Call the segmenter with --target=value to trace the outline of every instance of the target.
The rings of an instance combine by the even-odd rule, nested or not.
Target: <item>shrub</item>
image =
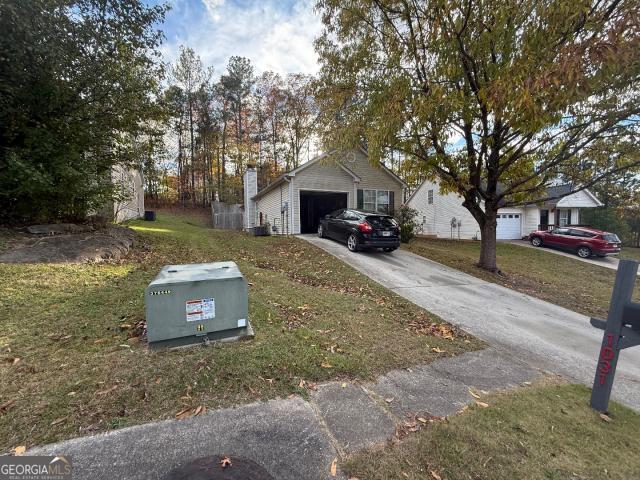
[[[406,243],[414,237],[416,227],[418,226],[416,219],[418,211],[404,204],[394,212],[394,217],[400,226],[400,238],[402,243]]]

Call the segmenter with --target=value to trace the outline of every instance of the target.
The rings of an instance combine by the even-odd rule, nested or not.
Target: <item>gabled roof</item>
[[[297,173],[301,172],[308,167],[337,152],[337,150],[332,150],[332,151],[318,155],[307,162],[294,169],[279,176],[270,184],[258,192],[252,199],[256,199],[261,197],[281,184],[295,177]],[[340,162],[336,162],[336,166],[352,177],[355,182],[360,182],[361,178],[350,169]],[[404,187],[407,187],[407,184],[383,164],[381,162],[379,167]],[[360,150],[367,155],[368,155],[367,151],[360,146]]]
[[[563,185],[548,186],[545,191],[545,197],[550,199],[542,203],[542,206],[547,207],[555,207],[561,200],[578,192],[572,192],[574,187],[570,184],[561,184]],[[582,191],[592,199],[597,206],[602,206],[602,202],[588,189],[583,189]],[[412,193],[405,203],[408,203],[423,186],[427,180],[424,180]],[[498,192],[502,192],[505,186],[499,183],[497,188]],[[500,201],[498,206],[502,207],[506,202],[503,197]],[[432,182],[439,186],[439,179],[436,179]],[[522,206],[520,204],[513,206]]]

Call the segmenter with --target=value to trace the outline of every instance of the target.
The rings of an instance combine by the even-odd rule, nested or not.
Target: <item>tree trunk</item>
[[[485,216],[485,220],[483,225],[481,225],[481,234],[480,257],[478,266],[492,272],[498,272],[496,253],[496,248],[497,244],[496,239],[497,221],[495,212],[486,211]]]
[[[189,109],[190,131],[190,147],[191,157],[190,161],[191,165],[191,186],[192,204],[194,208],[196,206],[195,185],[195,164],[194,157],[195,159],[194,146],[194,136],[193,115],[193,111],[192,102],[190,98],[189,103]]]

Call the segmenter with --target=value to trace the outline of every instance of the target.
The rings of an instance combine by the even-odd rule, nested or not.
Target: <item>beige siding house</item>
[[[268,186],[253,196],[249,194],[254,188],[257,178],[255,170],[249,169],[245,175],[245,228],[249,229],[259,225],[268,224],[272,234],[287,234],[314,233],[317,229],[320,219],[326,214],[340,208],[356,208],[372,212],[391,213],[401,205],[406,184],[383,165],[375,166],[370,163],[365,150],[356,149],[345,152],[333,152],[318,156],[299,167],[281,176]]]
[[[112,181],[116,188],[117,199],[113,203],[113,219],[117,223],[132,219],[141,218],[144,214],[144,181],[142,173],[140,169],[132,168],[127,168],[118,165],[113,168],[111,173]]]
[[[542,204],[501,208],[498,212],[497,239],[517,239],[525,237],[535,230],[548,228],[554,226],[580,225],[580,211],[585,208],[594,208],[602,205],[595,195],[587,189],[566,196],[572,190],[567,184],[547,188],[547,197],[566,195],[561,198],[549,201]],[[425,181],[410,197],[407,204],[418,211],[418,223],[422,234],[446,238],[480,239],[480,226],[466,208],[462,206],[463,198],[454,193],[441,193],[438,181]]]

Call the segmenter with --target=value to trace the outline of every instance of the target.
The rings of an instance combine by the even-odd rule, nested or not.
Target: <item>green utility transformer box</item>
[[[177,347],[205,343],[209,341],[228,341],[254,335],[248,319],[248,290],[246,280],[234,262],[219,262],[214,263],[165,266],[145,290],[145,303],[148,341],[151,347]]]

